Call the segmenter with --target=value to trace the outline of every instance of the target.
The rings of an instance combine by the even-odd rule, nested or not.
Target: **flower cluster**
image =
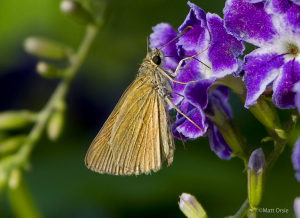
[[[178,113],[173,128],[174,136],[179,138],[181,134],[184,139],[194,139],[208,134],[212,150],[220,157],[224,159],[229,159],[232,151],[218,130],[206,115],[211,109],[210,102],[218,102],[220,106],[226,112],[228,116],[231,116],[231,111],[228,102],[228,90],[223,87],[213,90],[209,90],[215,80],[238,70],[239,64],[237,57],[243,53],[244,45],[232,35],[226,32],[224,25],[224,21],[216,14],[205,13],[202,9],[192,3],[188,2],[190,10],[183,24],[178,28],[178,32],[181,32],[189,26],[193,27],[192,28],[172,43],[162,49],[165,55],[170,57],[166,57],[164,67],[174,71],[179,62],[183,58],[199,54],[195,59],[187,60],[175,79],[182,82],[198,81],[195,83],[190,83],[186,85],[174,83],[174,93],[173,100],[175,104],[180,104],[179,109],[182,111],[205,131],[202,131]],[[150,37],[150,48],[152,49],[161,47],[177,35],[177,32],[168,24],[162,23],[154,27],[153,32]],[[184,100],[181,96],[185,96]]]
[[[255,1],[237,0],[227,0],[224,10],[224,17],[227,30],[239,39],[259,47],[245,56],[244,60],[245,82],[248,91],[245,106],[248,107],[254,104],[262,93],[270,86],[273,90],[273,94],[272,98],[275,105],[280,108],[290,108],[295,107],[293,87],[296,82],[300,80],[300,7],[296,1],[286,0]]]
[[[223,86],[216,86],[216,82],[226,76],[242,77],[247,91],[245,98],[245,107],[249,108],[255,105],[260,97],[267,91],[271,91],[273,104],[280,109],[298,108],[300,113],[300,3],[296,0],[227,0],[223,11],[224,19],[216,14],[206,13],[195,4],[188,2],[190,10],[186,18],[177,31],[165,22],[153,27],[153,32],[150,36],[150,49],[162,47],[162,52],[166,55],[163,67],[174,72],[180,61],[187,57],[192,57],[185,60],[181,67],[177,72],[175,80],[188,84],[173,83],[173,101],[183,113],[193,120],[198,125],[205,131],[200,130],[179,113],[172,127],[174,137],[186,139],[195,139],[202,136],[208,136],[212,150],[222,159],[229,159],[236,152],[212,118],[216,110],[221,111],[226,120],[231,119],[232,115],[228,99],[228,88]],[[299,138],[293,157],[295,168],[300,171],[300,140]],[[244,56],[245,44],[251,44],[257,48]],[[193,27],[166,46],[165,45],[189,26]]]

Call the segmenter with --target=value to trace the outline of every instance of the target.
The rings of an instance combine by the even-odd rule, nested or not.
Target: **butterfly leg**
[[[172,101],[169,96],[165,96],[165,101],[173,108],[179,113],[192,123],[194,125],[198,128],[203,132],[205,131],[200,127],[192,120],[179,109]]]
[[[179,71],[181,67],[184,62],[184,61],[192,59],[208,50],[208,49],[210,45],[210,42],[207,48],[206,48],[202,51],[192,56],[187,57],[180,60],[174,72],[171,74],[174,79],[178,74]],[[206,65],[205,63],[204,65]]]

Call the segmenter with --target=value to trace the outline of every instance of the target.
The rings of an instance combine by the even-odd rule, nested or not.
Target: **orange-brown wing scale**
[[[85,161],[87,166],[91,169],[100,173],[105,173],[117,175],[125,175],[147,173],[160,169],[162,163],[166,158],[169,165],[172,161],[174,148],[174,143],[168,120],[168,115],[165,106],[165,102],[159,95],[149,77],[143,76],[137,78],[124,93],[119,102],[101,129],[89,148]]]

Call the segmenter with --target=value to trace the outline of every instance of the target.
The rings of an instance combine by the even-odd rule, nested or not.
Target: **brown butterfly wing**
[[[159,96],[157,91],[154,87],[150,77],[144,76],[137,78],[125,92],[117,105],[92,143],[86,157],[86,165],[91,169],[98,172],[119,175],[124,175],[145,173],[158,170],[161,166],[162,161],[168,158],[168,165],[172,162],[174,146],[173,140],[168,122],[168,116],[163,99]]]
[[[145,78],[141,78],[135,80],[126,90],[121,97],[118,103],[94,139],[89,148],[85,158],[85,163],[88,168],[99,173],[118,174],[120,167],[113,161],[111,146],[108,144],[109,138],[110,140],[112,128],[116,121],[117,116],[119,113],[121,107],[127,99],[129,95],[135,94],[135,90],[142,86],[146,82]]]

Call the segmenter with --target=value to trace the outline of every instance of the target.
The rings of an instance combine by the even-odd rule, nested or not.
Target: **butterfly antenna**
[[[150,38],[146,37],[147,47],[147,54],[149,51],[149,39]]]
[[[168,45],[180,37],[190,29],[194,29],[193,28],[192,26],[187,26],[183,31],[174,38],[168,42],[160,48],[158,49],[160,50]]]

